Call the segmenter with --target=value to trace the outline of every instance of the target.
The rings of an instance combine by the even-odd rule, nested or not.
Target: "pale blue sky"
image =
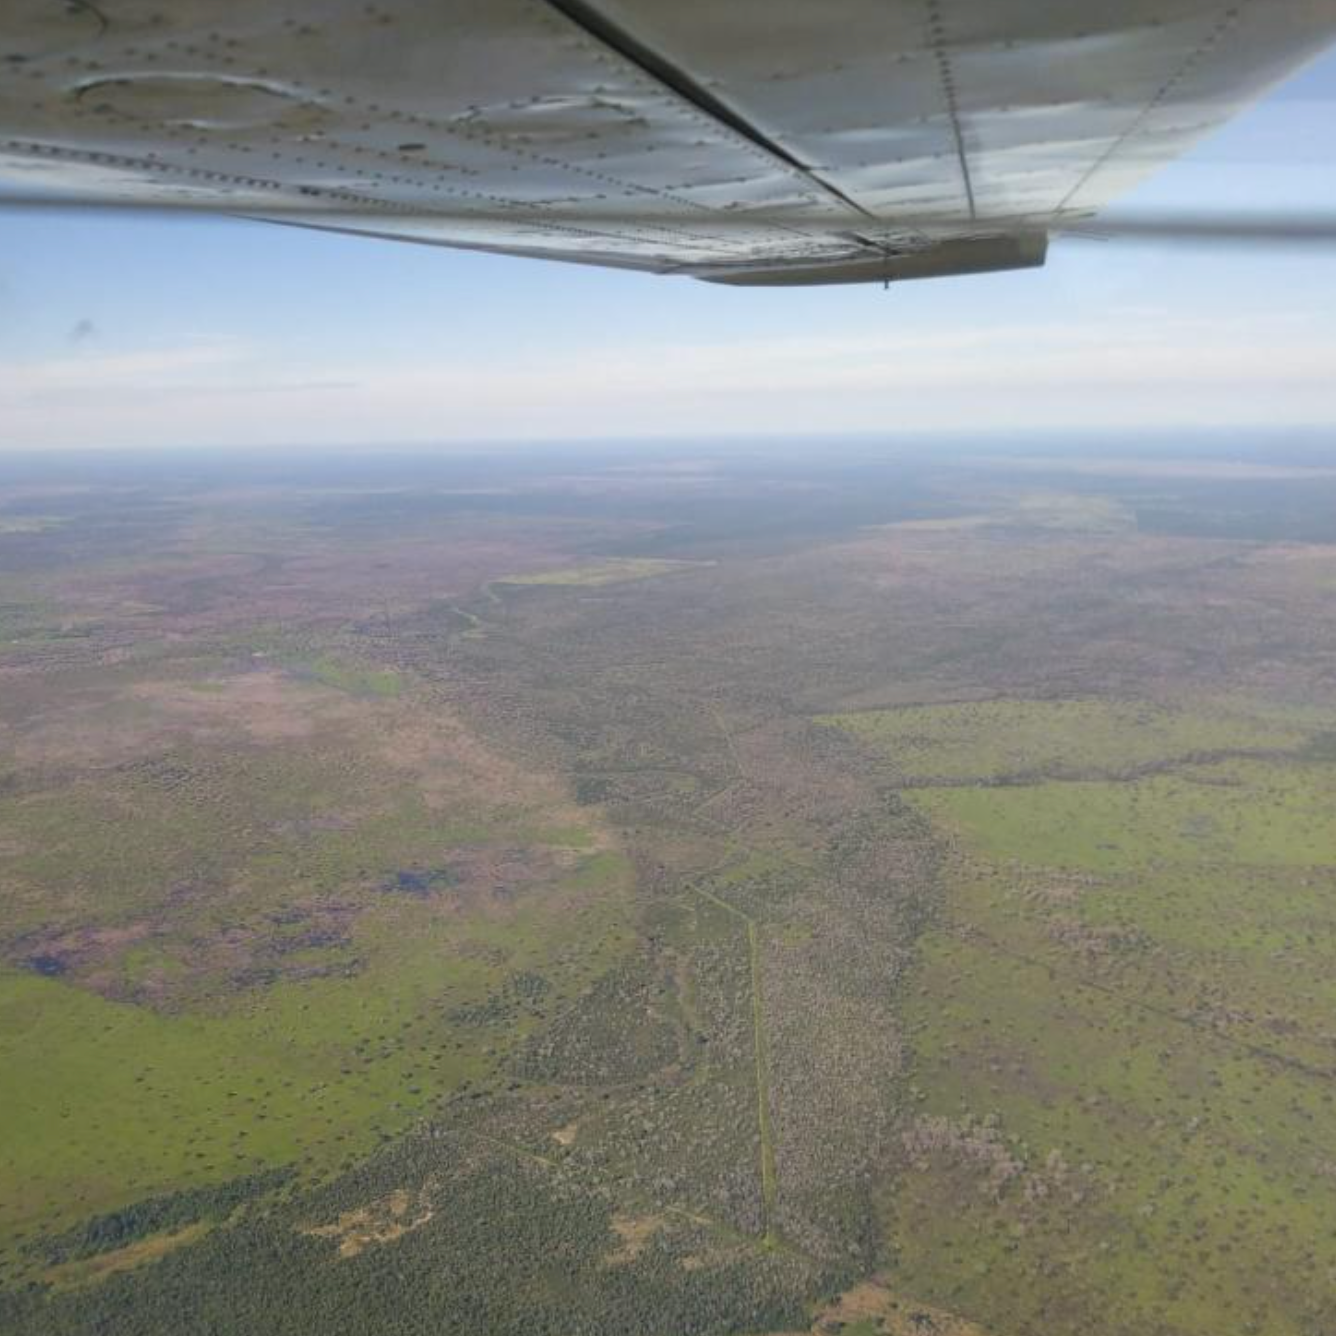
[[[1061,241],[1044,271],[878,287],[758,291],[240,223],[21,214],[0,218],[0,449],[54,448],[468,443],[486,439],[987,430],[1035,427],[1157,427],[1262,424],[1336,425],[1336,251],[1187,250],[1127,242]],[[1336,146],[1332,142],[1336,56],[1328,56],[1123,203],[1124,209],[1336,210]]]

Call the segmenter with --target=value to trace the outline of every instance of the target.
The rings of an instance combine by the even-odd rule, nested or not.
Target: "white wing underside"
[[[0,200],[203,209],[390,238],[743,282],[794,283],[917,277],[1042,263],[1048,234],[1074,226],[1186,148],[1336,37],[1336,0],[572,0],[96,0],[5,0],[0,12]]]

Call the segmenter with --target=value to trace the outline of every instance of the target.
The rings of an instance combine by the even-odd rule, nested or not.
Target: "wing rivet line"
[[[925,0],[930,48],[937,66],[944,101],[949,115],[956,154],[960,168],[970,219],[977,219],[976,204],[960,112],[959,103],[944,21],[942,17],[940,0]]]
[[[1055,212],[1059,213],[1069,208],[1093,178],[1135,137],[1150,118],[1167,100],[1176,88],[1204,58],[1219,46],[1228,34],[1240,21],[1246,0],[1242,3],[1224,8],[1206,39],[1187,55],[1131,123],[1090,167],[1060,202]]]

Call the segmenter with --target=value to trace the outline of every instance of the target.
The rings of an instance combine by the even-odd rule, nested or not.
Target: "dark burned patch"
[[[286,920],[284,927],[296,926],[296,931],[242,941],[240,945],[247,958],[246,963],[228,973],[228,981],[234,989],[261,988],[284,982],[353,977],[365,970],[365,959],[352,951],[351,935],[344,923],[306,926],[305,916],[299,911],[286,911],[281,915],[270,915],[271,921],[280,917]],[[235,938],[229,945],[234,948],[238,945]]]
[[[201,968],[220,967],[233,989],[245,989],[270,986],[278,982],[353,976],[365,969],[365,960],[352,949],[352,925],[359,907],[349,902],[323,901],[289,906],[266,914],[260,922],[232,925],[213,937],[191,943]]]
[[[310,909],[294,908],[268,915],[270,923],[282,930],[281,934],[268,939],[268,949],[278,956],[304,950],[343,947],[349,944],[350,938],[345,919],[352,912],[351,907],[337,906],[332,909],[337,917],[330,921],[328,909],[320,918],[315,918]]]
[[[328,962],[296,964],[291,963],[263,964],[246,967],[229,975],[229,982],[233,988],[240,990],[269,987],[279,983],[331,978],[352,978],[363,972],[367,963],[359,956],[350,956],[345,958]]]
[[[1336,732],[1320,732],[1313,736],[1299,754],[1303,759],[1326,762],[1336,762]]]
[[[551,852],[543,849],[478,845],[451,850],[448,860],[436,865],[402,867],[379,883],[377,889],[382,893],[423,899],[446,898],[462,907],[476,909],[505,906],[529,888],[550,878],[557,865]]]
[[[121,762],[112,767],[112,774],[138,781],[154,789],[170,793],[185,788],[200,777],[199,766],[182,757],[172,754],[161,754]]]
[[[28,935],[12,944],[7,954],[12,963],[45,977],[58,978],[111,1000],[170,1009],[186,998],[222,985],[233,990],[263,987],[282,981],[351,976],[361,972],[366,962],[353,950],[352,925],[359,907],[349,902],[321,901],[293,905],[202,932],[182,932],[171,909],[159,920]]]
[[[11,943],[9,958],[18,966],[48,978],[60,978],[83,983],[113,962],[126,950],[152,934],[153,926],[145,921],[110,927],[91,927],[52,932],[31,933]]]
[[[591,805],[605,803],[614,796],[616,789],[611,780],[602,776],[582,776],[576,781],[575,801],[581,805]]]
[[[457,875],[448,865],[436,868],[418,869],[399,869],[378,888],[385,892],[408,895],[419,898],[427,898],[439,890],[449,889],[458,885]]]
[[[24,966],[40,975],[47,977],[61,977],[67,972],[68,966],[66,960],[60,956],[47,953],[39,953],[26,957],[23,961]]]

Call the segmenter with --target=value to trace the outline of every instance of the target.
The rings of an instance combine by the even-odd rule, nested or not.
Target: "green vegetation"
[[[1336,839],[1336,771],[1324,765],[1229,762],[1192,766],[1137,782],[1049,782],[1023,787],[959,789],[926,799],[931,809],[948,815],[975,832],[982,847],[996,857],[1039,861],[1063,867],[1113,871],[1163,863],[1277,866],[1320,866],[1329,863]]]
[[[129,1208],[94,1217],[62,1235],[46,1238],[40,1243],[47,1262],[52,1265],[80,1261],[120,1249],[157,1235],[177,1235],[188,1226],[225,1220],[251,1200],[282,1187],[292,1176],[288,1169],[243,1176],[220,1185],[183,1191],[138,1202]]]
[[[1280,1282],[1267,1259],[1298,1246],[1316,1269],[1336,1265],[1336,1184],[1323,1127],[1332,1119],[1330,1016],[1336,993],[1319,962],[1336,937],[1336,911],[1324,890],[1336,851],[1336,770],[1325,764],[1254,760],[1180,766],[1145,779],[923,790],[915,801],[960,839],[943,925],[928,937],[906,1016],[915,1040],[915,1116],[903,1135],[908,1174],[886,1207],[902,1285],[1005,1329],[1076,1330],[1081,1314],[1103,1309],[1102,1331],[1235,1329],[1300,1334],[1320,1329],[1332,1315],[1318,1294]],[[1126,758],[1091,755],[1088,731],[1073,744],[1110,771]],[[1182,729],[1164,732],[1164,762],[1185,746]],[[957,716],[945,717],[947,753],[962,745]]]
[[[193,1329],[294,1335],[344,1327],[351,1312],[363,1330],[456,1333],[581,1330],[595,1336],[700,1336],[721,1331],[778,1331],[805,1324],[803,1294],[831,1286],[831,1277],[820,1269],[738,1247],[728,1236],[681,1217],[649,1221],[635,1232],[601,1195],[571,1192],[559,1174],[530,1157],[511,1156],[459,1135],[413,1133],[322,1188],[273,1208],[244,1227],[220,1228],[134,1272],[110,1276],[97,1285],[45,1298],[29,1290],[0,1294],[0,1329],[41,1336],[96,1330],[109,1336],[173,1329],[185,1315]]]
[[[35,463],[0,488],[0,516],[60,515],[62,523],[0,527],[0,1331],[35,1336],[154,1336],[186,1329],[240,1336],[568,1333],[943,1336],[1312,1336],[1334,1330],[1336,1053],[1336,639],[1336,483],[1098,469],[1098,461],[966,465],[853,449],[821,458],[743,452],[634,473],[609,461],[415,459],[273,478],[239,463],[226,485],[127,462],[124,485],[42,486]]]
[[[600,975],[623,951],[628,876],[625,857],[526,778],[504,783],[505,766],[445,725],[420,720],[421,701],[354,691],[355,705],[344,704],[345,678],[312,689],[263,669],[221,676],[211,664],[206,692],[128,673],[90,708],[80,702],[81,732],[49,734],[45,754],[92,746],[110,756],[175,722],[169,747],[120,761],[113,787],[95,770],[64,783],[22,768],[0,799],[10,943],[0,974],[0,1086],[9,1091],[0,1160],[0,1239],[56,1233],[95,1212],[148,1209],[143,1202],[181,1188],[197,1191],[270,1166],[297,1165],[310,1178],[336,1170],[411,1124],[462,1083],[487,1078],[544,1018],[542,1007],[520,1010],[484,1033],[454,1020],[527,976],[558,1004]],[[10,1269],[30,1275],[33,1255],[9,1252]]]
[[[763,1238],[769,1246],[775,1242],[774,1216],[777,1193],[777,1182],[774,1141],[769,1108],[770,1098],[767,1065],[764,1012],[762,990],[762,971],[758,924],[754,918],[702,887],[697,892],[713,904],[744,923],[747,937],[749,984],[757,1125]]]
[[[513,575],[491,582],[495,585],[596,587],[650,578],[700,566],[701,562],[643,558],[617,558],[576,566],[520,575]]]
[[[556,982],[572,986],[596,971],[617,911],[615,897],[607,907],[572,913],[539,902],[499,923],[461,924],[442,918],[431,903],[388,901],[363,914],[352,935],[360,968],[331,977],[279,980],[214,1001],[211,1014],[158,1014],[144,1007],[98,997],[58,981],[7,972],[0,981],[0,1085],[21,1095],[8,1103],[0,1171],[1,1223],[9,1227],[50,1229],[75,1216],[179,1184],[216,1182],[256,1165],[301,1163],[313,1172],[340,1164],[411,1122],[462,1081],[486,1074],[534,1023],[530,1016],[482,1039],[449,1018],[520,970],[550,968],[553,953],[571,952],[571,964],[556,971]]]
[[[400,675],[388,669],[371,669],[352,666],[327,657],[323,657],[301,667],[310,673],[320,683],[354,695],[378,697],[391,697],[399,695],[403,685]]]
[[[44,1271],[41,1281],[55,1292],[59,1293],[95,1284],[117,1273],[130,1271],[151,1264],[175,1249],[185,1247],[202,1239],[213,1226],[209,1222],[201,1221],[176,1230],[147,1235],[123,1246],[51,1266]]]
[[[884,754],[905,777],[926,780],[980,780],[1050,775],[1075,777],[1115,774],[1204,754],[1292,750],[1305,743],[1310,731],[1276,721],[1253,719],[1233,709],[1178,708],[1149,702],[1083,699],[1058,701],[991,700],[944,706],[918,706],[821,716],[819,722],[840,728]]]

